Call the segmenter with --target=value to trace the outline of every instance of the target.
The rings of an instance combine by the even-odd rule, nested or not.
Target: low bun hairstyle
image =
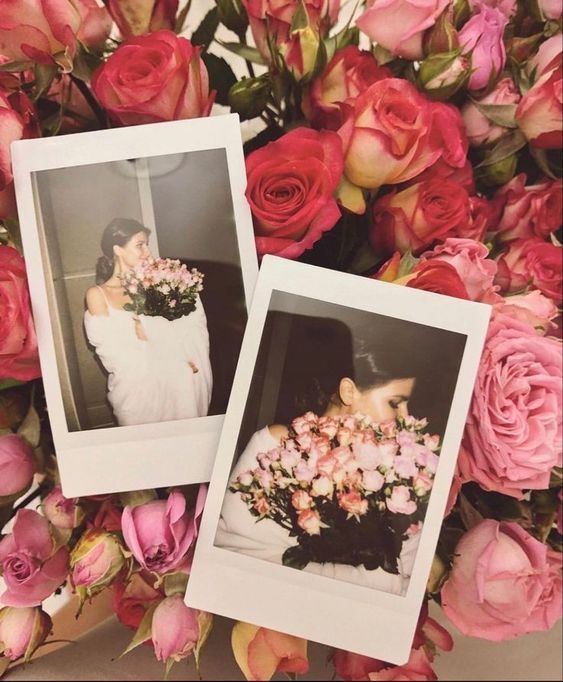
[[[105,227],[102,237],[100,246],[103,255],[99,257],[96,263],[96,284],[102,284],[112,277],[115,265],[113,248],[115,245],[123,247],[136,234],[143,231],[148,237],[150,234],[150,230],[137,220],[129,218],[115,218]]]

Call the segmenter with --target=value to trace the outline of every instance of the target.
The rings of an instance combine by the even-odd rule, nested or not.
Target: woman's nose
[[[402,402],[398,407],[398,416],[403,417],[403,418],[407,417],[409,413],[408,410],[408,403],[406,402]]]

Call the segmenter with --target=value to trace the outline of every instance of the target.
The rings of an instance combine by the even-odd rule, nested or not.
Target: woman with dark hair
[[[426,374],[431,358],[431,329],[393,318],[383,318],[367,327],[352,329],[340,320],[305,317],[293,324],[288,345],[281,390],[287,401],[293,393],[294,417],[310,410],[321,416],[337,417],[361,413],[379,422],[408,415],[408,404],[418,377]],[[280,564],[285,551],[297,544],[297,539],[270,518],[255,519],[240,493],[227,491],[223,504],[215,540],[216,546]],[[308,563],[303,570],[397,594],[406,592],[420,536],[419,531],[404,541],[398,562],[399,574],[392,574],[380,568],[368,571],[365,567],[336,563]],[[258,466],[257,456],[280,446],[288,434],[288,426],[281,424],[273,424],[260,429],[251,438],[232,471],[230,480],[235,481],[239,475]],[[278,414],[285,411],[278,406]]]
[[[108,400],[119,425],[132,425],[206,416],[211,396],[212,379],[209,357],[209,339],[205,314],[201,301],[197,299],[195,310],[188,315],[172,321],[156,316],[137,315],[125,309],[125,305],[132,302],[120,279],[129,270],[151,257],[149,245],[150,230],[136,220],[116,217],[105,229],[101,241],[102,256],[98,259],[96,267],[96,285],[87,290],[84,323],[87,337],[108,374]]]

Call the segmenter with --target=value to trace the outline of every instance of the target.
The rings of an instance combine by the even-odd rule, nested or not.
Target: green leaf
[[[228,96],[230,88],[237,82],[237,78],[226,60],[206,51],[202,56],[203,61],[207,69],[209,76],[209,81],[214,89],[217,91],[215,101],[219,104],[227,106],[229,102]]]
[[[219,25],[218,11],[216,6],[206,14],[206,15],[198,27],[192,35],[191,42],[195,45],[201,46],[205,51],[207,49],[214,38],[215,33]]]
[[[556,180],[561,176],[561,158],[559,154],[557,156],[554,160],[550,159],[549,150],[537,148],[530,146],[530,152],[536,163],[542,172],[549,177]]]
[[[183,595],[186,590],[188,578],[188,574],[179,572],[177,573],[168,574],[164,577],[163,584],[165,595],[168,597],[178,594]]]
[[[201,652],[211,632],[213,625],[213,616],[209,613],[202,611],[200,611],[198,616],[199,636],[198,640],[194,649],[194,656],[197,670],[199,671],[200,658]]]
[[[18,434],[22,437],[34,448],[38,447],[40,441],[41,427],[39,416],[32,403],[23,421],[18,430]]]
[[[309,19],[307,11],[303,0],[301,0],[298,8],[294,15],[291,23],[290,32],[293,33],[300,30],[307,28],[309,25]]]
[[[175,26],[175,32],[178,34],[182,32],[186,19],[188,13],[191,7],[192,0],[189,0],[177,16]]]
[[[52,64],[46,64],[36,63],[34,67],[35,82],[33,96],[34,100],[38,100],[42,94],[48,91],[58,71],[56,65]]]
[[[118,658],[118,660],[151,638],[152,619],[156,608],[159,604],[152,604],[145,613],[137,630],[133,638],[128,646]]]
[[[299,545],[296,545],[285,550],[282,556],[282,565],[287,566],[301,570],[307,566],[311,559],[307,551]]]
[[[259,51],[255,48],[244,44],[227,42],[216,41],[225,49],[255,64],[264,65],[266,64]]]
[[[524,147],[527,143],[526,139],[519,129],[515,129],[502,138],[493,148],[486,153],[485,158],[476,168],[481,168],[495,164],[511,156]]]
[[[336,52],[350,45],[358,45],[359,41],[359,29],[355,27],[350,28],[347,26],[337,34],[324,40],[326,51],[327,61],[330,61]]]
[[[382,66],[394,60],[396,56],[391,52],[385,48],[379,45],[375,45],[372,51],[379,65]]]
[[[79,47],[73,61],[73,76],[87,83],[89,83],[94,72],[100,65],[104,63],[104,59],[97,55],[91,52],[80,43]]]
[[[24,382],[14,379],[8,379],[10,378],[6,379],[0,380],[0,391],[17,386],[22,385],[26,382]]]
[[[459,507],[461,519],[467,530],[469,530],[480,523],[483,519],[483,517],[469,501],[462,491],[460,492],[458,498]]]
[[[400,259],[398,271],[397,276],[397,280],[411,273],[418,263],[419,263],[420,259],[414,256],[409,249]]]
[[[21,72],[27,70],[30,66],[32,60],[19,60],[15,61],[0,64],[0,72],[5,72],[14,73]]]
[[[476,100],[471,100],[476,107],[484,116],[497,125],[507,128],[517,128],[518,126],[515,119],[517,104],[506,104],[502,105],[488,104],[483,104]]]

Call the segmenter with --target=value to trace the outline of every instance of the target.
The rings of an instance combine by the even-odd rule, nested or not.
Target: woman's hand
[[[136,335],[138,339],[143,341],[147,341],[147,336],[146,336],[144,328],[140,319],[136,316],[133,317],[135,328]]]

